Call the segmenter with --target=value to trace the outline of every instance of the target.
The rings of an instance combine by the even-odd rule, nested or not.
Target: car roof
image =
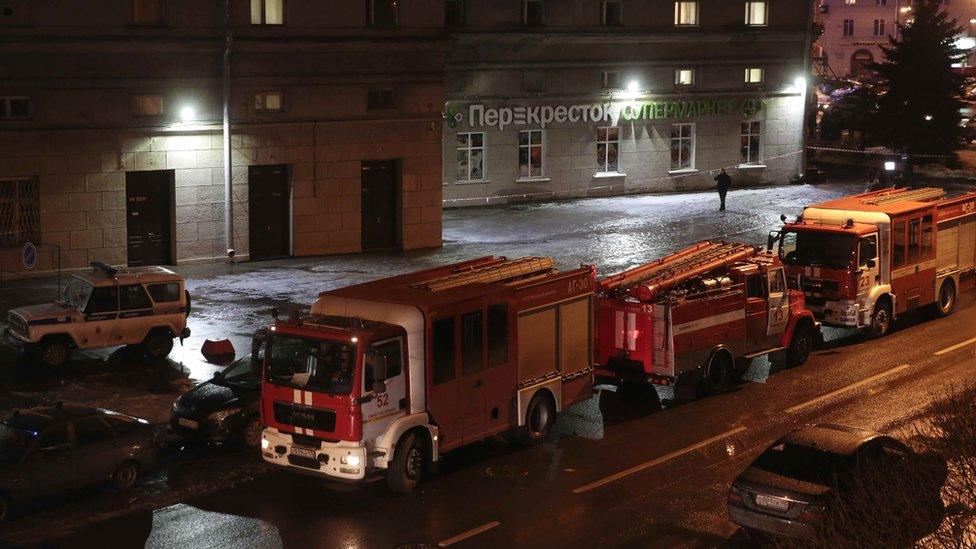
[[[813,448],[841,455],[854,455],[863,445],[880,438],[888,438],[887,436],[877,432],[838,424],[820,423],[799,428],[780,439],[787,443]]]
[[[88,271],[74,274],[73,276],[84,280],[96,286],[115,283],[116,279],[119,284],[134,284],[138,283],[145,284],[161,282],[176,282],[184,280],[181,275],[163,267],[155,266],[145,267],[122,267],[114,268],[114,276],[102,270],[94,268]]]

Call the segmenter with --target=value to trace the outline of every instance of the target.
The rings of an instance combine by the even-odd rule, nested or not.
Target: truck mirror
[[[767,251],[772,253],[774,246],[775,242],[779,239],[779,232],[775,231],[770,231],[767,238]]]
[[[262,347],[263,347],[267,339],[267,330],[261,329],[255,332],[252,337],[251,354],[250,356],[251,360],[251,372],[260,372],[261,368],[260,360]]]

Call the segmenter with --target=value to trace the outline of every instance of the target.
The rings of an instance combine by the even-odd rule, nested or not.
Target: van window
[[[134,285],[120,286],[120,310],[134,310],[151,308],[152,304],[149,299],[145,291],[141,285]]]
[[[171,282],[169,283],[148,284],[148,289],[153,301],[157,303],[180,301],[180,290],[178,282]]]
[[[433,384],[438,385],[453,380],[455,376],[455,326],[454,317],[438,319],[433,322],[432,333],[432,358]]]
[[[905,244],[906,230],[906,221],[900,221],[893,224],[892,235],[892,267],[898,267],[905,264],[906,256]]]

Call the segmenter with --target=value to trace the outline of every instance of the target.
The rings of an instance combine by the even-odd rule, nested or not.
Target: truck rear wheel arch
[[[723,345],[714,348],[709,354],[708,358],[703,367],[701,377],[701,387],[706,394],[713,394],[727,388],[732,383],[735,369],[735,362],[733,352]]]

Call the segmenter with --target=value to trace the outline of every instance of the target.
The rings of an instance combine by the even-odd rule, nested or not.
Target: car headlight
[[[240,412],[242,408],[236,407],[215,412],[209,415],[208,419],[215,421],[222,421],[231,416]]]
[[[177,398],[173,403],[172,407],[172,411],[177,413],[180,407],[181,398]]]
[[[270,442],[267,438],[262,438],[261,442],[261,446],[262,450],[266,450],[270,448]]]
[[[360,466],[360,456],[348,455],[350,456],[344,456],[340,457],[340,463],[352,466]]]

